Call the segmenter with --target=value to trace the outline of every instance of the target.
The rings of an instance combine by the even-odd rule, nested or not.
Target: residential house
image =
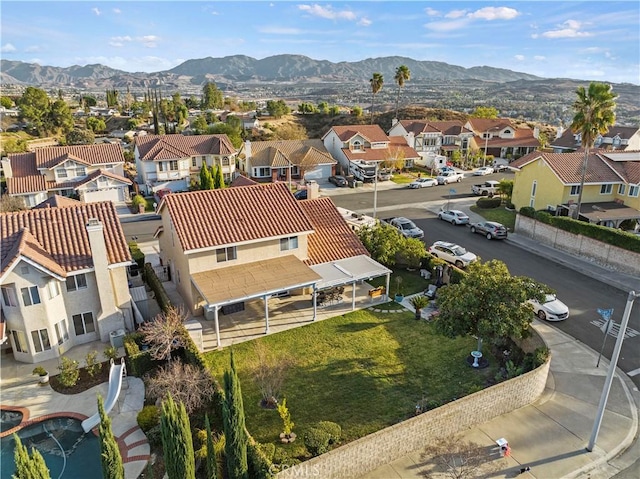
[[[201,166],[205,164],[210,167],[215,164],[222,168],[224,179],[227,184],[233,180],[236,174],[236,160],[237,152],[226,134],[204,135],[192,135],[171,134],[167,135],[148,135],[136,137],[134,153],[138,176],[137,181],[141,189],[151,195],[159,190],[170,190],[174,192],[187,191],[192,183],[198,184]]]
[[[487,155],[491,155],[497,158],[516,159],[538,149],[540,145],[538,138],[539,130],[536,128],[532,129],[525,125],[517,126],[509,119],[500,119],[470,118],[465,125],[465,128],[474,132],[474,136],[472,142],[472,149],[476,150],[480,150]]]
[[[351,164],[355,161],[359,161],[374,164],[379,164],[385,161],[392,161],[396,159],[403,159],[405,167],[412,167],[414,160],[421,158],[417,151],[409,145],[403,136],[388,136],[379,125],[348,125],[344,126],[335,126],[322,136],[322,140],[327,151],[337,160],[344,172],[349,172]]]
[[[218,313],[229,314],[244,309],[246,301],[260,301],[264,303],[266,332],[269,332],[269,297],[283,294],[298,295],[306,302],[305,307],[311,307],[311,293],[326,288],[342,285],[352,285],[352,302],[355,303],[356,282],[383,275],[389,275],[390,270],[372,260],[357,237],[339,214],[330,198],[322,198],[296,201],[285,183],[277,182],[165,196],[158,209],[161,219],[161,226],[156,235],[159,239],[161,261],[171,271],[169,276],[192,313],[214,320],[219,346],[220,342]]]
[[[336,160],[327,152],[322,140],[317,139],[307,139],[309,140],[246,141],[239,152],[238,168],[250,178],[259,182],[287,181],[304,179],[309,180],[326,180],[335,173]]]
[[[39,148],[31,152],[10,154],[2,162],[4,173],[7,180],[7,194],[22,197],[29,208],[56,194],[64,196],[77,198],[86,203],[101,201],[111,201],[117,203],[123,203],[129,199],[129,186],[133,182],[124,176],[124,158],[122,148],[116,144],[96,144],[90,145],[62,146]]]
[[[459,151],[463,157],[467,155],[474,133],[465,127],[464,122],[458,120],[446,121],[412,120],[394,120],[393,125],[389,131],[389,136],[400,136],[404,137],[408,145],[415,149],[421,157],[426,158],[433,155],[442,155],[450,158],[454,151]]]
[[[599,150],[590,151],[587,167],[580,215],[585,220],[606,226],[618,227],[622,221],[629,219],[640,219],[640,152],[619,152]],[[512,167],[516,169],[512,200],[517,209],[526,206],[531,206],[537,210],[546,209],[566,216],[576,207],[581,183],[584,152],[560,153],[534,152],[511,163]]]
[[[124,335],[124,330],[133,330],[133,313],[126,271],[132,260],[113,202],[88,203],[78,203],[67,206],[53,207],[47,205],[29,210],[0,214],[0,231],[1,261],[0,284],[2,295],[2,313],[15,359],[22,362],[33,363],[58,357],[77,345],[97,340],[108,342],[113,334]]]
[[[633,151],[640,150],[640,128],[628,126],[613,126],[603,135],[598,135],[594,142],[594,147],[599,149],[610,150]],[[570,129],[565,130],[560,128],[557,133],[555,140],[550,144],[554,152],[558,153],[575,151],[581,148],[581,134],[574,132]]]

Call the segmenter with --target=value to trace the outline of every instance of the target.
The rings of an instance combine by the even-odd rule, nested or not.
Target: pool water
[[[84,434],[80,421],[72,418],[62,417],[46,420],[26,427],[18,431],[18,436],[30,452],[33,446],[42,454],[49,470],[52,479],[63,479],[102,478],[99,438],[91,432]],[[15,444],[12,436],[0,439],[0,478],[10,478],[15,471],[14,452]]]
[[[6,410],[2,409],[4,410],[0,410],[0,432],[4,432],[9,430],[17,426],[21,423],[23,417],[23,413],[18,411]]]

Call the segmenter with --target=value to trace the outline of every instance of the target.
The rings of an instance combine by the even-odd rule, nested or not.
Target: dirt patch
[[[62,394],[70,395],[80,393],[109,380],[109,376],[110,364],[108,360],[100,364],[102,364],[101,370],[92,377],[90,376],[85,368],[80,368],[80,375],[78,383],[74,386],[70,387],[65,387],[60,383],[59,374],[55,376],[50,377],[50,384],[53,390]]]

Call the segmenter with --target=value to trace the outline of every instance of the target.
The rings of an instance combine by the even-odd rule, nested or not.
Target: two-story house
[[[640,150],[640,128],[628,126],[613,126],[603,135],[598,135],[594,142],[594,147],[600,149],[609,150],[632,151]],[[581,134],[574,132],[570,129],[566,130],[559,128],[555,140],[550,144],[554,152],[558,153],[575,151],[581,148]]]
[[[580,215],[588,221],[606,226],[618,227],[625,219],[640,219],[640,152],[621,152],[593,150],[589,156],[585,178]],[[530,206],[538,210],[545,209],[567,215],[575,207],[580,193],[584,152],[560,153],[534,152],[511,163],[512,168],[516,169],[512,199],[513,204],[518,208]]]
[[[0,214],[0,256],[1,260],[0,287],[2,295],[2,313],[15,359],[22,362],[33,363],[58,357],[76,345],[98,340],[108,342],[112,333],[133,329],[133,314],[127,278],[127,267],[131,265],[132,259],[113,202],[98,202],[89,204],[79,203],[58,207],[42,207],[24,211]]]
[[[153,194],[159,190],[167,189],[174,192],[187,191],[192,183],[198,184],[201,165],[205,164],[210,167],[215,164],[221,167],[225,183],[229,184],[235,177],[237,151],[226,134],[206,135],[192,135],[170,134],[168,135],[148,135],[136,137],[134,153],[137,170],[137,181],[141,189],[149,194]]]
[[[336,162],[326,149],[322,141],[318,139],[306,139],[308,140],[246,141],[239,152],[238,168],[250,178],[258,182],[271,181],[286,181],[303,179],[310,180],[326,180],[334,173]]]
[[[402,120],[398,121],[394,119],[393,124],[388,133],[389,136],[400,136],[404,137],[408,145],[414,148],[421,157],[425,158],[431,155],[440,155],[451,157],[454,151],[458,151],[465,157],[470,147],[474,133],[465,127],[464,122],[458,120],[446,121],[412,120]]]
[[[259,301],[264,303],[266,328],[269,332],[269,297],[281,294],[299,295],[306,300],[304,307],[310,307],[310,295],[313,291],[340,285],[351,285],[354,304],[356,283],[376,276],[389,275],[390,270],[371,259],[362,244],[340,215],[330,198],[322,198],[296,201],[285,183],[278,182],[164,196],[158,210],[162,220],[158,233],[161,262],[169,268],[171,280],[194,315],[202,315],[214,321],[219,345],[219,311],[225,314],[244,309],[244,302]]]
[[[538,138],[539,132],[537,128],[532,129],[526,126],[521,126],[517,127],[508,119],[500,119],[470,118],[465,125],[465,129],[473,131],[472,148],[475,150],[480,150],[487,155],[491,155],[498,158],[515,159],[519,158],[535,150],[540,146]]]
[[[60,146],[39,148],[32,152],[11,154],[2,163],[4,174],[7,180],[7,193],[12,196],[23,197],[26,206],[33,207],[55,194],[75,198],[86,203],[101,201],[111,201],[115,203],[123,203],[129,199],[129,186],[132,182],[124,176],[124,155],[121,147],[116,144],[97,144],[93,145]]]
[[[344,126],[334,126],[321,138],[326,149],[339,164],[343,171],[349,174],[355,161],[376,165],[386,161],[403,160],[406,167],[412,167],[415,160],[420,158],[418,152],[411,146],[407,142],[403,136],[388,136],[379,125],[348,125]]]

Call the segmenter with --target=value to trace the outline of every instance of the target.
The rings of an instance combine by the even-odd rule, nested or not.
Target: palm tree
[[[611,85],[597,82],[591,82],[587,91],[582,85],[576,90],[577,98],[573,105],[575,113],[571,126],[572,131],[581,133],[581,144],[584,149],[584,158],[582,166],[581,179],[577,207],[573,215],[576,220],[579,216],[582,202],[583,192],[589,156],[589,151],[593,146],[598,135],[606,133],[611,125],[615,123],[615,111],[617,94],[613,93]]]
[[[396,109],[395,118],[398,119],[398,110],[400,91],[404,87],[405,81],[409,81],[411,74],[409,68],[404,65],[400,65],[396,70],[395,74],[394,79],[398,86],[398,89],[396,103]]]
[[[371,85],[372,93],[371,117],[371,124],[373,124],[373,120],[374,106],[375,95],[382,89],[384,81],[382,73],[374,73],[371,79],[369,80]]]

